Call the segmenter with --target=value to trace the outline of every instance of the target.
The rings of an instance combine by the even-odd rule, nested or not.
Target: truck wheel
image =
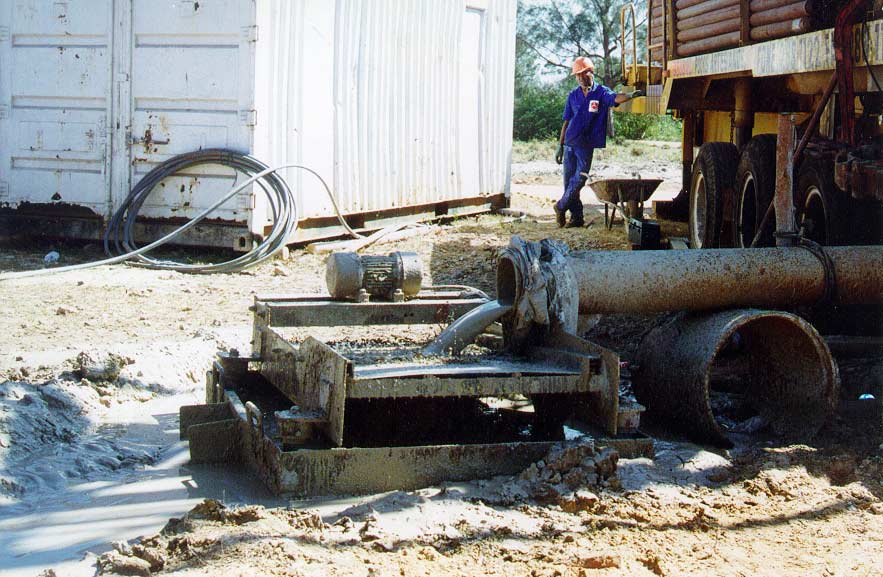
[[[734,221],[736,225],[734,246],[741,248],[749,248],[764,217],[765,213],[775,194],[776,135],[766,134],[753,137],[742,151],[736,173],[735,206]],[[761,247],[774,245],[775,219],[770,218],[756,246]]]
[[[817,162],[804,162],[799,171],[797,193],[803,201],[800,225],[805,237],[822,245],[834,245],[843,244],[847,238],[843,223],[847,220],[841,209],[844,204],[833,182],[833,170],[825,170],[825,166],[819,166]]]
[[[738,149],[732,143],[710,142],[702,145],[694,164],[690,187],[690,203],[689,224],[690,240],[692,248],[715,248],[719,246],[722,224],[722,209],[728,195],[732,194],[738,157]]]

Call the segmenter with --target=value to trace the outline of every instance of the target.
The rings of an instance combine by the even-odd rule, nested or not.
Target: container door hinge
[[[5,198],[7,198],[9,194],[9,183],[6,181],[0,181],[0,199]]]
[[[7,105],[0,105],[0,119],[7,119],[9,116],[9,106]]]
[[[253,26],[242,27],[242,36],[244,41],[249,42],[257,42],[258,38],[258,26],[255,25]]]
[[[248,126],[256,126],[256,110],[239,110],[239,116],[240,122]]]
[[[10,27],[6,26],[0,26],[0,42],[5,42],[9,40],[10,38]]]

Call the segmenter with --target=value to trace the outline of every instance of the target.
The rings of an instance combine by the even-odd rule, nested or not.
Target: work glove
[[[642,90],[636,90],[628,94],[630,100],[631,99],[632,99],[640,97],[645,96],[645,92]]]
[[[555,157],[555,162],[560,165],[563,164],[564,148],[564,147],[563,143],[560,143]]]

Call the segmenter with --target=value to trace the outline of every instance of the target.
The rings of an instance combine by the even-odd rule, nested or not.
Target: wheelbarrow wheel
[[[741,248],[750,247],[757,232],[763,221],[766,211],[773,200],[775,187],[776,136],[771,134],[757,135],[750,140],[742,152],[736,175],[735,206],[734,220],[736,224],[736,231],[734,246]],[[755,246],[759,247],[774,246],[775,219],[769,219],[759,240]]]
[[[719,246],[723,221],[722,217],[724,205],[728,196],[732,194],[739,155],[734,144],[721,142],[710,142],[702,145],[693,168],[690,189],[690,202],[689,225],[690,240],[692,248],[715,248]]]

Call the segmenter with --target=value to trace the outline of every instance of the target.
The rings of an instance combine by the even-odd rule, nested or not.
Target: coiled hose
[[[246,175],[260,187],[268,200],[272,215],[273,227],[269,235],[251,250],[229,261],[205,265],[184,264],[167,260],[160,260],[141,254],[135,254],[139,265],[160,269],[194,273],[232,272],[254,265],[270,257],[283,247],[289,235],[297,226],[297,207],[287,183],[276,172],[264,173],[270,168],[253,157],[222,149],[208,149],[177,156],[155,167],[139,181],[108,223],[104,239],[104,250],[110,256],[135,252],[138,248],[134,240],[134,228],[139,211],[154,188],[165,178],[198,165],[211,164],[224,166]],[[205,211],[187,224],[194,225],[204,219],[209,211]],[[224,202],[244,187],[240,186],[223,198]],[[220,203],[211,208],[219,207]]]
[[[307,167],[295,164],[286,164],[271,168],[253,157],[226,149],[209,149],[175,156],[151,170],[132,190],[123,204],[110,219],[104,238],[104,250],[111,258],[93,262],[55,268],[0,274],[0,280],[38,276],[113,264],[137,258],[139,266],[199,274],[239,271],[262,262],[282,249],[298,223],[298,212],[294,197],[285,181],[275,173],[288,167],[306,171],[318,179],[327,193],[340,223],[352,236],[361,237],[345,222],[330,188],[318,173]],[[227,262],[205,265],[185,264],[167,260],[159,260],[144,256],[148,252],[172,240],[195,226],[210,214],[249,185],[256,182],[267,197],[273,218],[273,227],[269,235],[249,252]],[[229,167],[250,177],[191,220],[165,236],[143,247],[137,247],[133,239],[133,230],[139,210],[155,186],[175,173],[200,164],[217,164]]]

